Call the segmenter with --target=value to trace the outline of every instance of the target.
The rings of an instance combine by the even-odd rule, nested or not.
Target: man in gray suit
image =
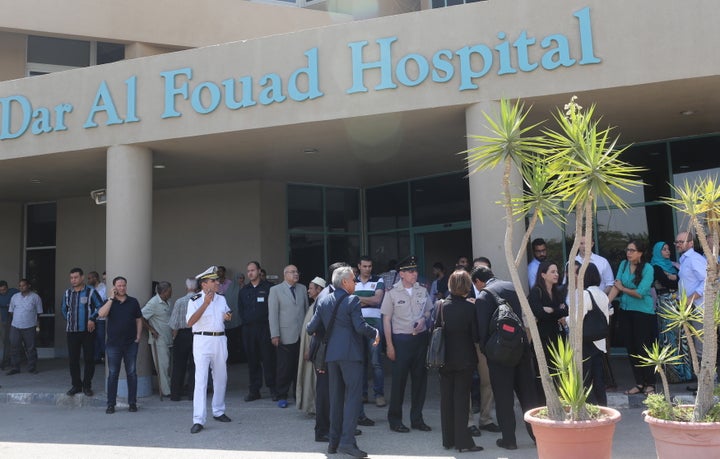
[[[354,276],[351,267],[340,267],[333,272],[332,281],[335,291],[321,300],[312,319],[307,327],[308,334],[327,330],[333,315],[333,311],[337,308],[336,318],[329,335],[326,358],[328,366],[330,401],[330,424],[328,454],[332,454],[339,451],[354,457],[363,458],[368,454],[358,448],[354,437],[361,406],[363,370],[364,338],[374,339],[374,346],[378,345],[380,338],[378,330],[367,324],[362,316],[359,298],[353,294],[355,290]]]
[[[299,272],[295,265],[289,265],[284,268],[284,282],[270,288],[268,303],[268,315],[271,340],[277,351],[277,367],[276,388],[278,399],[278,407],[285,409],[288,405],[287,399],[292,383],[296,379],[300,344],[300,334],[308,304],[307,290],[305,286],[298,283],[299,277]]]

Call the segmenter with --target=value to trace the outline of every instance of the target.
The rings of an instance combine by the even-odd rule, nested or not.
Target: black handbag
[[[430,369],[438,369],[443,367],[445,363],[445,353],[444,330],[444,316],[443,311],[444,307],[444,303],[440,303],[439,310],[441,321],[441,326],[435,327],[432,333],[426,356],[426,366]]]
[[[588,291],[592,303],[592,307],[585,315],[583,321],[583,342],[590,343],[607,338],[609,330],[608,320],[604,314],[597,305],[591,293]]]
[[[311,359],[317,372],[327,372],[327,365],[326,358],[328,342],[336,319],[340,304],[348,294],[344,293],[336,302],[331,318],[324,336],[317,344],[314,349],[314,353],[311,349]]]

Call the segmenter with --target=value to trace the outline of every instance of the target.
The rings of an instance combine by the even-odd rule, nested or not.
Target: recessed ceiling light
[[[680,114],[684,116],[690,116],[695,114],[695,111],[693,110],[685,110],[680,112]]]
[[[302,151],[306,154],[310,155],[319,153],[319,150],[316,148],[306,148]]]
[[[33,184],[40,184],[41,182],[41,180],[36,178],[34,178],[29,181]]]
[[[167,167],[163,164],[156,164],[152,166],[154,167],[152,168],[157,169],[164,169]]]

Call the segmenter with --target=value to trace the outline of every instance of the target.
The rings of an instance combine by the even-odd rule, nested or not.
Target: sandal
[[[646,395],[656,394],[655,388],[653,385],[648,385],[644,387],[643,393]]]
[[[625,395],[634,395],[639,394],[644,392],[645,388],[646,387],[638,384],[632,388],[624,392]]]

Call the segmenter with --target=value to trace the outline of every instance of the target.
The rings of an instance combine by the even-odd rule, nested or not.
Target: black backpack
[[[510,305],[502,298],[487,289],[483,289],[486,293],[494,298],[497,307],[492,316],[489,325],[488,332],[489,338],[485,346],[485,354],[487,359],[492,362],[506,366],[516,366],[520,361],[526,348],[527,338],[522,321],[515,313]]]

